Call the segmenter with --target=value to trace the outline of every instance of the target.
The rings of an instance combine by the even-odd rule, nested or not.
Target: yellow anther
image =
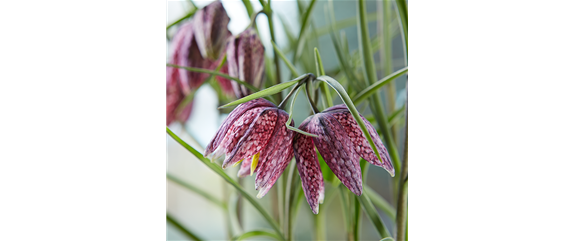
[[[258,153],[253,156],[251,165],[250,176],[252,176],[255,170],[255,169],[257,166],[260,154],[261,153]]]

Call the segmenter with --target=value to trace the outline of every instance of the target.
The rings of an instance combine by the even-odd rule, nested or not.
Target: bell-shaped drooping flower
[[[286,123],[288,119],[288,114],[267,100],[260,98],[239,105],[232,111],[217,132],[215,136],[206,148],[205,156],[216,158],[224,154],[227,156],[223,162],[223,168],[237,165],[241,162],[241,167],[238,173],[238,177],[243,177],[256,172],[255,187],[259,192],[258,197],[260,198],[266,194],[286,168],[293,156],[293,148],[292,144],[294,132],[286,128]]]
[[[360,162],[361,157],[370,163],[377,166],[382,167],[394,177],[394,170],[387,151],[373,126],[362,116],[370,135],[374,142],[382,159],[379,160],[369,144],[368,140],[345,105],[341,104],[327,109],[320,113],[309,117],[300,125],[299,129],[316,135],[319,137],[312,137],[300,134],[295,135],[293,144],[297,166],[301,179],[304,193],[313,213],[318,214],[319,205],[324,199],[324,184],[319,162],[314,147],[316,147],[328,166],[344,185],[351,191],[357,195],[362,195],[362,184]]]
[[[214,60],[218,59],[223,51],[228,40],[231,34],[227,27],[230,20],[221,2],[218,0],[196,12],[193,18],[195,25],[195,35],[196,41],[202,56],[207,59]]]
[[[186,93],[189,93],[190,88],[187,83],[182,87],[181,75],[186,71],[177,68],[167,67],[166,70],[166,83],[167,87],[166,100],[166,121],[168,125],[176,119],[184,122],[188,119],[191,112],[192,103],[189,104],[177,117],[175,112],[180,103],[185,97]],[[170,57],[169,63],[181,65],[180,60],[182,54],[189,51],[182,49],[186,46],[185,41],[188,40],[190,35],[193,35],[192,26],[191,22],[182,26],[172,40],[172,53]],[[202,59],[199,62],[195,61],[195,63],[203,64]],[[190,64],[188,61],[183,64]]]
[[[255,30],[251,28],[248,28],[237,36],[229,41],[227,48],[229,75],[241,79],[254,86],[260,88],[263,83],[264,67],[264,48]],[[242,98],[252,93],[249,89],[232,81],[232,85],[237,98]]]

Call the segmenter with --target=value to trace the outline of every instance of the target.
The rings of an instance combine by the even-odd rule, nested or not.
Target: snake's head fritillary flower
[[[211,60],[215,60],[219,58],[224,49],[229,37],[231,36],[231,32],[228,30],[227,26],[230,20],[221,2],[220,1],[216,1],[196,12],[193,18],[195,23],[195,30],[196,36],[195,36],[198,47],[203,57]]]
[[[373,126],[362,116],[370,135],[374,142],[382,159],[379,160],[370,146],[368,141],[350,112],[345,105],[337,105],[315,115],[309,117],[300,125],[299,129],[316,135],[319,137],[312,137],[296,133],[293,144],[298,170],[300,175],[305,196],[313,212],[317,214],[319,210],[319,203],[322,203],[324,196],[324,184],[319,162],[314,147],[316,147],[328,166],[344,185],[359,197],[362,193],[362,184],[360,162],[361,157],[370,163],[377,166],[382,167],[394,177],[394,170],[387,151]]]
[[[180,84],[178,80],[178,75],[177,68],[172,68],[168,67],[167,71],[167,75],[166,112],[166,125],[170,124],[176,120],[180,121],[185,122],[187,121],[191,113],[193,102],[190,102],[178,115],[176,112],[177,108],[181,103],[185,97],[181,89]]]
[[[227,48],[229,75],[244,80],[258,88],[260,88],[263,83],[264,67],[264,48],[255,30],[251,28],[248,28],[237,36],[229,41]],[[232,81],[232,85],[237,98],[242,98],[252,93],[249,89]]]
[[[205,156],[216,158],[224,154],[227,156],[223,162],[223,168],[237,165],[241,163],[241,167],[238,173],[238,177],[243,177],[253,173],[257,173],[255,181],[256,190],[259,190],[257,197],[261,198],[266,194],[286,168],[293,156],[293,148],[292,144],[294,132],[286,128],[286,122],[288,119],[288,114],[267,100],[260,98],[241,104],[232,111],[219,129],[212,141],[207,146]]]

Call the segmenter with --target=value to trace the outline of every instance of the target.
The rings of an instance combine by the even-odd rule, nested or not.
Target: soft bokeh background
[[[225,215],[222,209],[199,196],[170,181],[167,181],[167,211],[184,225],[202,237],[212,240],[223,240],[228,238],[225,232]],[[204,85],[197,91],[194,101],[193,111],[184,128],[178,123],[171,124],[170,128],[185,141],[201,151],[211,139],[227,115],[216,109],[220,104],[216,92],[208,85]],[[167,145],[167,173],[199,187],[203,190],[221,199],[233,191],[225,182],[170,137],[166,135]],[[320,50],[326,73],[336,78],[343,74],[337,70],[339,65],[329,34],[325,31],[326,23],[324,8],[328,5],[328,1],[317,1],[310,18],[312,22],[308,34],[318,34],[317,38],[307,44],[302,51],[312,51],[313,46]],[[297,37],[300,27],[301,14],[298,5],[305,9],[309,2],[305,1],[272,1],[277,43],[280,48],[289,50],[289,42],[286,30]],[[343,217],[339,198],[337,194],[328,206],[320,205],[320,212],[326,212],[326,220],[327,237],[332,240],[346,239]],[[242,1],[222,1],[230,20],[228,27],[232,34],[238,34],[246,28],[250,21]],[[391,177],[382,168],[373,167],[369,169],[367,184],[376,191],[394,206],[396,201],[391,192]],[[307,203],[303,200],[295,223],[294,236],[296,240],[313,240],[313,215]],[[401,38],[396,21],[396,11],[391,16],[395,21],[391,24],[392,40],[392,69],[397,70],[405,66],[405,61]],[[243,231],[270,227],[249,203],[243,202],[241,222]],[[354,19],[357,13],[355,1],[335,1],[334,6],[336,21]],[[167,1],[167,25],[184,16],[191,7],[188,1]],[[261,39],[266,49],[266,55],[273,56],[266,16],[261,14],[256,21]],[[303,94],[299,96],[295,104],[294,120],[296,127],[309,115],[310,109]],[[342,29],[348,40],[349,53],[353,54],[358,49],[357,26],[353,23]],[[363,214],[361,238],[367,240],[378,240],[378,234],[367,217]],[[395,110],[404,105],[406,76],[402,76],[396,80],[396,97]],[[183,240],[188,239],[176,229],[167,224],[167,240]],[[242,181],[244,188],[256,197],[257,192],[254,187],[254,177],[247,177]],[[369,22],[369,32],[374,40],[378,34],[379,29],[374,18]],[[371,16],[376,16],[379,2],[367,1],[367,10]],[[300,73],[314,72],[315,66],[300,62],[297,67]],[[271,212],[271,192],[258,201]],[[285,64],[281,60],[282,82],[292,78]],[[399,128],[399,151],[402,157],[404,128]],[[394,230],[394,225],[384,213],[379,213],[390,230]],[[235,178],[239,166],[225,170],[231,177]],[[363,115],[369,115],[371,111],[362,104],[357,106]],[[200,9],[213,1],[193,1]],[[262,9],[258,1],[251,1],[255,12]],[[375,56],[377,66],[382,66],[378,51]],[[178,28],[174,27],[167,32],[171,37]],[[284,51],[289,59],[293,59],[293,53]],[[382,70],[378,69],[378,79],[384,77]],[[342,103],[336,94],[334,100],[335,104]],[[170,54],[170,43],[166,40],[167,53]]]

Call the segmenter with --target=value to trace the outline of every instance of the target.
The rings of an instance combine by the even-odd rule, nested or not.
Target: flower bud
[[[264,65],[264,48],[255,30],[251,28],[249,28],[237,36],[233,39],[229,41],[227,48],[227,53],[229,73],[230,76],[239,78],[260,89],[263,83]],[[242,98],[252,93],[249,89],[244,86],[234,82],[231,82],[237,98]]]
[[[231,34],[227,27],[230,20],[221,2],[220,1],[216,1],[196,12],[194,18],[195,38],[201,54],[203,57],[211,60],[215,60],[219,58],[224,49],[227,42]]]

